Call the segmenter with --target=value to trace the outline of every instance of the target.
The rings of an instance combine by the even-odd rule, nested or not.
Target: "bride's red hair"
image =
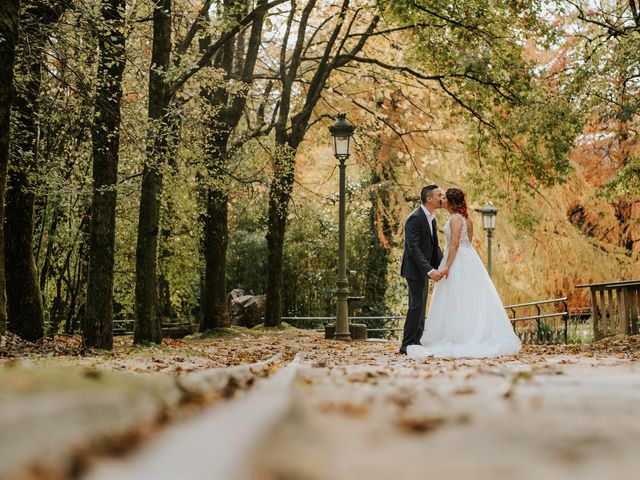
[[[466,195],[461,189],[455,188],[448,188],[445,194],[449,205],[454,213],[460,213],[463,217],[468,218],[468,209],[466,199]]]

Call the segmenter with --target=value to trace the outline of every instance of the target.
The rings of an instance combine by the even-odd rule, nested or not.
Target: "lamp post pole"
[[[488,273],[491,278],[492,276],[492,245],[493,229],[489,229],[487,230],[488,242]]]
[[[348,283],[346,273],[346,201],[345,197],[346,183],[346,160],[349,155],[335,155],[339,161],[339,193],[340,197],[339,202],[339,255],[337,289],[337,313],[335,335],[335,339],[340,340],[351,340],[348,318],[348,306],[347,302],[348,292]]]
[[[348,294],[348,284],[346,272],[346,162],[350,155],[350,144],[355,127],[347,121],[345,113],[337,115],[337,122],[329,128],[333,137],[334,149],[334,154],[339,163],[339,250],[337,292],[337,308],[334,338],[338,340],[350,341],[351,337],[349,325],[347,300]]]

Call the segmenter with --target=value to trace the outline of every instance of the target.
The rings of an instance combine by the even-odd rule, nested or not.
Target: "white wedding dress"
[[[443,357],[490,357],[516,354],[521,349],[521,342],[515,333],[494,285],[477,253],[469,240],[466,219],[462,216],[463,222],[459,248],[447,278],[436,282],[421,344],[407,346],[407,356],[417,359],[423,359],[430,356]],[[450,222],[453,214],[444,226],[447,247],[440,268],[446,264],[451,238]]]

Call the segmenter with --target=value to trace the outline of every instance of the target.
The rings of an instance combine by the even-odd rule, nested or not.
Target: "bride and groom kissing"
[[[444,357],[487,357],[516,354],[521,348],[520,340],[514,332],[495,287],[473,245],[473,220],[469,217],[465,193],[457,188],[450,188],[445,191],[436,185],[428,185],[421,189],[421,205],[410,214],[405,223],[405,237],[401,273],[408,285],[408,305],[400,353],[418,359],[424,359],[429,356]],[[446,209],[450,215],[443,229],[446,240],[446,248],[443,254],[438,241],[438,229],[434,212],[441,208]],[[430,280],[435,283],[427,319],[427,299]]]

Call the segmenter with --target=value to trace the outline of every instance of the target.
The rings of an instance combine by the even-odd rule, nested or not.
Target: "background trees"
[[[595,278],[631,275],[638,262],[638,240],[633,225],[636,206],[636,69],[637,17],[631,4],[611,4],[611,13],[591,12],[579,2],[564,2],[562,22],[538,1],[497,3],[475,0],[457,6],[434,1],[305,0],[222,0],[218,1],[160,0],[152,4],[87,0],[61,3],[24,1],[16,69],[10,69],[11,42],[3,42],[2,76],[15,72],[19,94],[11,115],[12,134],[9,138],[7,109],[0,113],[0,156],[10,137],[12,179],[5,214],[7,266],[10,329],[35,341],[47,332],[75,332],[82,318],[86,344],[110,348],[112,318],[135,318],[135,342],[160,342],[162,319],[175,316],[199,323],[201,331],[229,325],[225,296],[232,287],[267,295],[266,325],[277,326],[284,314],[329,315],[334,310],[337,179],[327,128],[336,112],[345,111],[357,127],[356,148],[348,166],[348,260],[351,293],[366,297],[353,313],[403,313],[404,286],[397,276],[403,220],[425,182],[465,187],[475,205],[491,199],[500,204],[496,281],[505,302],[570,292],[571,285]],[[585,259],[604,249],[609,259],[584,271]],[[546,273],[553,256],[567,260],[562,272]],[[553,251],[544,259],[537,252],[540,244]],[[605,200],[593,194],[598,187],[610,196]]]

